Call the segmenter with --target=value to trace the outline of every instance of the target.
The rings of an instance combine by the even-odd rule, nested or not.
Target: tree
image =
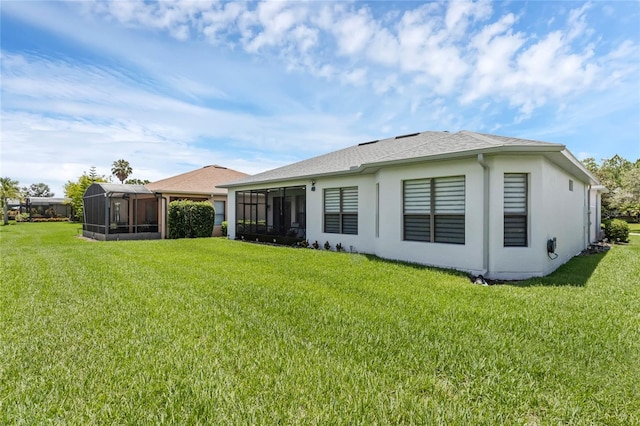
[[[590,157],[582,161],[583,165],[596,176],[602,185],[606,187],[609,191],[608,193],[603,193],[601,197],[602,213],[606,216],[615,216],[621,213],[637,217],[639,213],[632,213],[639,210],[640,199],[638,198],[636,186],[638,172],[636,171],[640,166],[640,159],[633,163],[616,154],[612,157],[608,159],[602,159],[600,165],[597,164],[594,158]]]
[[[613,190],[610,198],[611,206],[622,214],[635,218],[636,221],[640,220],[640,161],[628,169],[623,171],[620,177],[620,187]]]
[[[123,183],[132,172],[132,169],[129,163],[123,159],[119,159],[121,160],[114,161],[112,165],[111,171],[113,175],[114,175],[119,179],[121,184]]]
[[[83,197],[86,190],[93,182],[108,182],[107,177],[101,176],[95,174],[95,168],[92,168],[92,174],[90,175],[85,172],[80,176],[76,182],[68,181],[64,186],[65,196],[71,200],[68,204],[71,204],[75,213],[76,217],[83,217]]]
[[[91,166],[90,169],[89,173],[88,175],[91,181],[91,182],[95,182],[99,177],[97,174],[95,166]]]
[[[125,181],[126,184],[143,185],[150,183],[150,181],[146,179],[144,180],[139,179],[135,178],[133,178]]]
[[[46,183],[41,183],[35,184],[35,183],[30,185],[30,187],[23,187],[22,192],[25,197],[53,197],[55,194],[51,192],[50,188]]]
[[[0,202],[3,208],[3,217],[4,225],[8,225],[8,200],[13,199],[20,198],[19,182],[15,181],[8,177],[0,178]]]

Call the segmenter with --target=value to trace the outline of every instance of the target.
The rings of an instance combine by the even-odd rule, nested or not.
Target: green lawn
[[[632,245],[616,246],[606,254],[576,258],[549,277],[515,284],[484,287],[471,285],[465,275],[384,261],[362,255],[277,247],[217,239],[122,242],[90,242],[77,238],[78,225],[61,223],[27,224],[0,226],[1,267],[0,304],[0,424],[278,424],[640,424],[640,237],[632,237]]]
[[[629,228],[630,232],[635,233],[640,233],[640,223],[633,223],[629,222]]]

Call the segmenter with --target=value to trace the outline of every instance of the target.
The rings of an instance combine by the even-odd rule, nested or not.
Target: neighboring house
[[[8,200],[8,207],[14,214],[17,212],[30,214],[30,219],[49,218],[72,218],[74,213],[69,198],[55,197],[26,197],[23,202],[17,199],[12,199]]]
[[[27,197],[24,201],[31,218],[56,218],[65,217],[71,219],[74,213],[69,198],[53,197]]]
[[[372,254],[385,258],[460,270],[495,279],[517,279],[548,274],[600,237],[600,192],[605,190],[596,179],[563,145],[466,131],[454,132],[424,132],[364,143],[252,176],[221,186],[229,189],[229,202],[235,207],[229,210],[229,237],[267,240],[272,235],[290,235],[323,245],[327,240],[334,249],[338,242],[348,250]]]
[[[209,165],[202,168],[150,183],[144,186],[159,196],[162,213],[159,217],[160,232],[163,238],[168,234],[167,215],[169,202],[177,200],[209,201],[214,207],[216,213],[213,236],[222,236],[221,223],[227,219],[227,189],[218,187],[219,184],[233,181],[249,176],[245,173],[217,165]]]
[[[226,218],[227,189],[216,188],[218,184],[244,178],[247,174],[216,165],[212,165],[144,185],[135,185],[104,183],[95,183],[88,187],[83,198],[84,207],[83,236],[103,240],[138,239],[149,239],[166,238],[168,234],[167,216],[169,203],[176,200],[208,201],[214,205],[216,213],[213,236],[221,235],[221,224]]]

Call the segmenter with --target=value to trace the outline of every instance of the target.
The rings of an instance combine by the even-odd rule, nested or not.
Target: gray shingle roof
[[[244,178],[221,186],[230,187],[256,183],[287,180],[291,179],[343,173],[366,166],[380,165],[389,163],[426,160],[433,158],[454,157],[466,154],[471,155],[481,152],[512,150],[516,151],[527,150],[534,151],[538,150],[561,151],[566,147],[559,144],[479,133],[464,130],[456,133],[429,131],[403,136],[394,137],[368,143],[363,143]]]

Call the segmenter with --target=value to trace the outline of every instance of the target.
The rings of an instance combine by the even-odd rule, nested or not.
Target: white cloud
[[[492,10],[490,2],[486,0],[482,0],[477,2],[453,0],[449,2],[445,17],[445,22],[448,32],[461,36],[465,34],[470,20],[484,20],[490,16]]]
[[[346,73],[342,77],[343,82],[344,82],[357,86],[366,84],[367,69],[363,68],[358,68]]]
[[[332,29],[337,39],[338,53],[349,56],[359,54],[365,51],[366,48],[376,31],[376,26],[367,8],[361,8],[354,13],[348,13],[343,16],[337,16],[338,21],[332,25]]]
[[[599,81],[606,78],[604,68],[594,58],[594,44],[584,44],[580,51],[571,46],[574,39],[589,32],[585,15],[589,7],[588,3],[579,8],[571,10],[564,30],[557,30],[538,38],[536,35],[513,31],[517,18],[511,14],[503,16],[498,22],[485,26],[475,37],[471,44],[475,53],[475,71],[468,79],[466,92],[461,98],[464,104],[487,97],[507,99],[508,103],[519,110],[517,121],[521,121],[529,116],[536,110],[552,100],[560,101],[566,96],[573,96],[600,85]]]

